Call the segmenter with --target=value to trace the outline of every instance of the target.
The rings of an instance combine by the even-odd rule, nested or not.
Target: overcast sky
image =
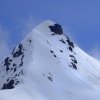
[[[100,59],[100,15],[100,1],[98,0],[0,0],[0,55],[1,55],[0,59],[4,57],[3,54],[8,54],[10,50],[24,38],[31,30],[33,28],[41,22],[49,19],[61,24],[64,29],[64,30],[67,34],[68,31],[70,35],[82,49],[99,59]]]

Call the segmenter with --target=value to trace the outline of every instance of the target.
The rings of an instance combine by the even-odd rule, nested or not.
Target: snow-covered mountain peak
[[[36,63],[38,60],[34,62],[33,58],[34,59],[36,59],[36,56],[39,57],[40,61],[42,60],[40,58],[46,54],[46,57],[42,57],[45,59],[45,58],[48,59],[48,58],[52,59],[52,57],[48,57],[52,55],[50,55],[51,53],[54,58],[54,59],[56,62],[57,63],[64,62],[62,63],[66,63],[62,60],[64,59],[68,56],[68,58],[71,57],[72,59],[72,60],[69,66],[74,68],[77,69],[76,64],[78,63],[73,55],[67,55],[65,56],[63,55],[67,52],[66,51],[70,52],[69,51],[73,53],[74,43],[70,41],[68,37],[63,34],[63,31],[61,25],[58,24],[51,21],[45,21],[32,30],[32,32],[18,45],[14,48],[10,56],[9,56],[2,62],[0,72],[0,79],[3,81],[0,84],[0,89],[10,89],[14,88],[17,84],[22,83],[20,82],[24,80],[23,79],[24,74],[28,72],[27,68],[28,64],[33,63],[33,62],[37,64],[35,66],[38,64]],[[40,55],[37,54],[40,53]],[[41,63],[45,64],[42,62],[41,62]]]
[[[33,29],[27,37],[13,49],[12,53],[1,63],[0,68],[0,89],[1,91],[0,96],[0,100],[18,100],[16,99],[23,100],[93,100],[99,100],[100,98],[99,93],[95,89],[100,90],[100,85],[99,87],[100,81],[100,62],[99,62],[88,55],[84,52],[77,46],[76,46],[68,36],[63,33],[63,30],[61,25],[52,21],[48,20],[43,22]]]
[[[56,34],[60,34],[59,35],[63,33],[63,31],[61,25],[58,24],[52,21],[48,20],[46,21],[45,21],[41,23],[36,27],[35,27],[34,31],[36,31],[44,33],[45,35],[50,34],[50,32],[52,32]],[[51,30],[51,31],[50,31],[50,30]]]
[[[44,30],[44,31],[48,30],[48,26],[54,25],[56,23],[50,20],[47,20],[41,23],[33,29],[36,30],[41,31]]]

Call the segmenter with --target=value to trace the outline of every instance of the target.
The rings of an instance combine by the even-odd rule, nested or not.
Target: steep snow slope
[[[39,25],[34,29],[32,31],[12,52],[12,54],[5,59],[1,64],[0,69],[0,100],[100,100],[100,85],[99,87],[100,81],[100,76],[99,78],[100,70],[100,62],[91,57],[84,52],[76,45],[65,35],[64,34],[62,29],[60,25],[55,23],[51,21],[45,21]]]

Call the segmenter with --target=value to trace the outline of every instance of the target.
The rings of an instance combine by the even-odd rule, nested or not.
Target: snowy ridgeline
[[[100,100],[100,94],[99,96],[100,89],[100,85],[99,87],[100,81],[100,62],[89,56],[70,40],[69,37],[64,34],[62,27],[58,24],[51,21],[45,21],[32,30],[30,34],[18,45],[13,50],[11,54],[1,63],[0,68],[0,100]]]

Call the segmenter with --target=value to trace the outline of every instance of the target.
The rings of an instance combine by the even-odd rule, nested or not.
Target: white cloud
[[[89,53],[90,55],[99,60],[100,60],[100,46],[96,45]]]
[[[8,40],[9,42],[9,37],[8,33],[3,30],[1,26],[0,27],[0,61],[6,57],[9,53],[10,50],[9,49]]]

